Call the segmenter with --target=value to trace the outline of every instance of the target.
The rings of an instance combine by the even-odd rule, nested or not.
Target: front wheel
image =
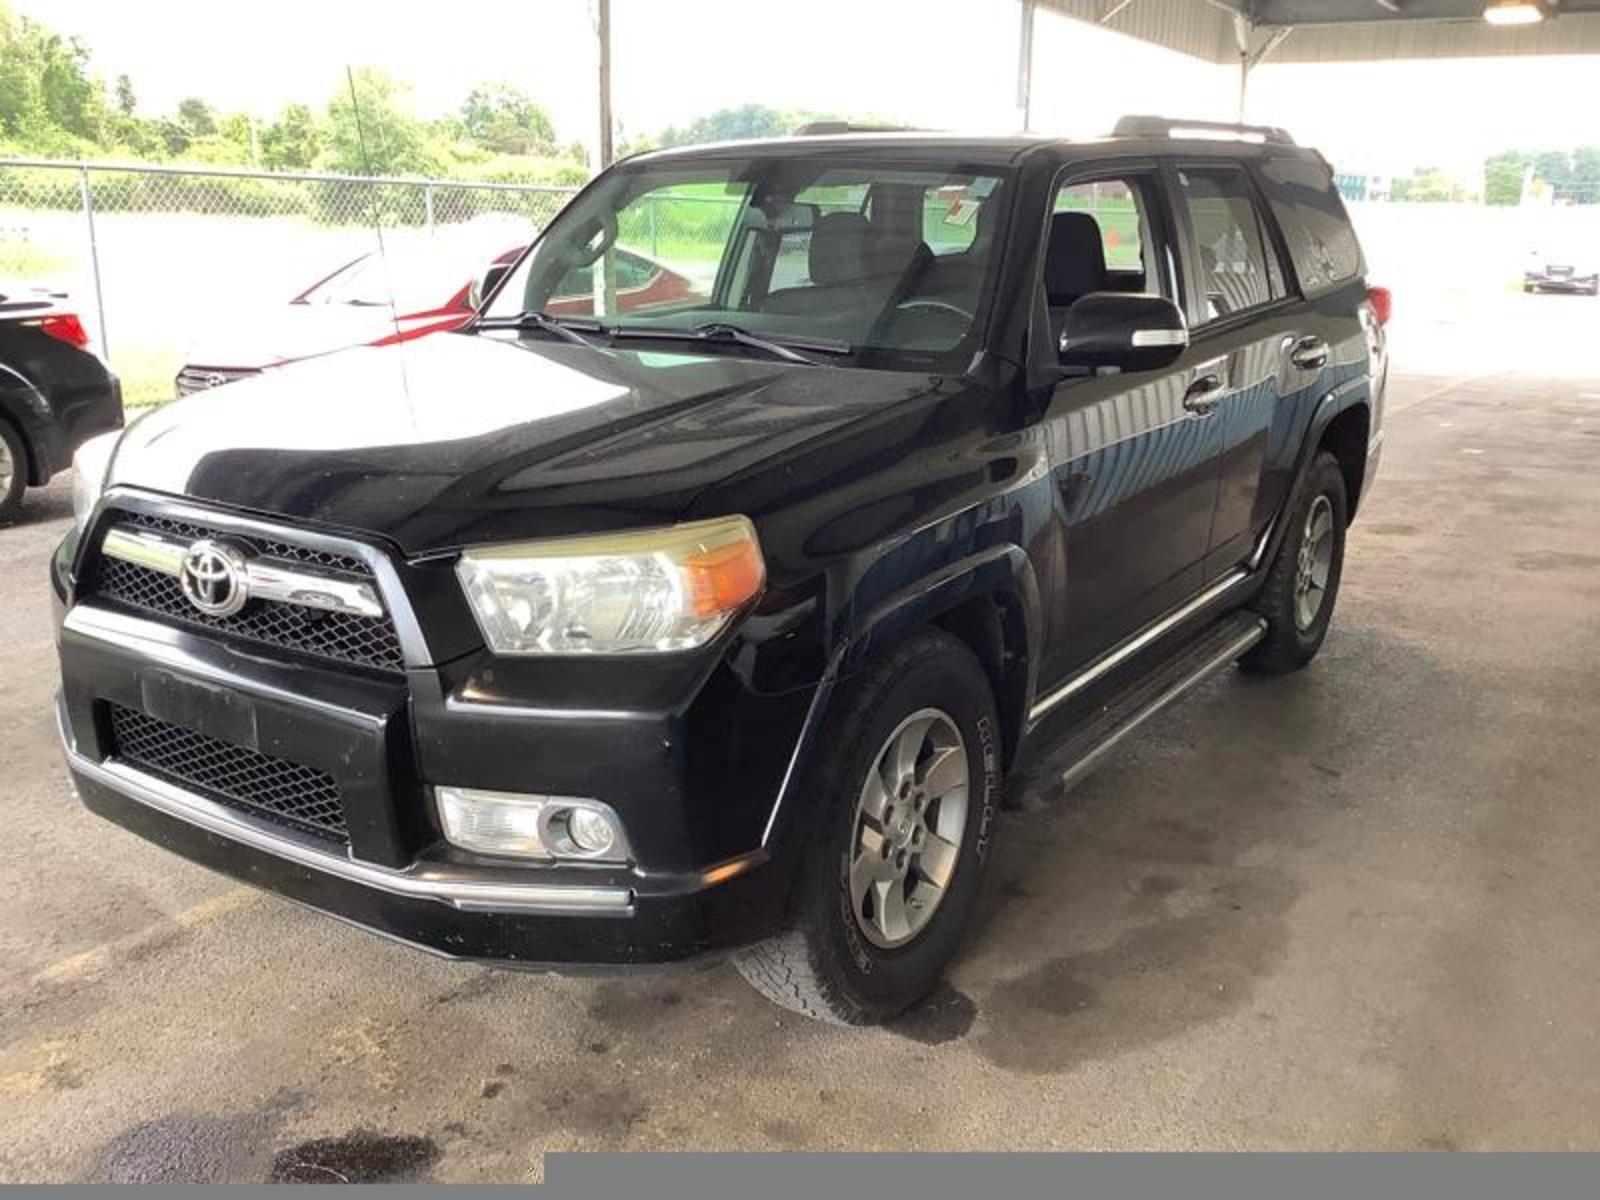
[[[1286,514],[1287,527],[1264,584],[1251,607],[1267,620],[1267,633],[1240,662],[1244,669],[1271,674],[1287,673],[1303,667],[1316,655],[1326,636],[1340,584],[1348,513],[1348,503],[1343,472],[1333,455],[1324,451],[1317,453],[1301,489]]]
[[[802,867],[792,928],[734,956],[744,978],[774,1003],[817,1019],[850,1026],[883,1021],[927,995],[957,949],[978,889],[999,787],[999,752],[994,704],[987,675],[969,648],[944,632],[929,630],[908,639],[867,670],[834,711],[818,744],[823,748],[798,795],[821,806],[820,822]]]

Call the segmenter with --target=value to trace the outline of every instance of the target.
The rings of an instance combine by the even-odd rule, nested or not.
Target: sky
[[[594,139],[595,44],[589,0],[480,0],[449,6],[380,0],[281,0],[248,6],[223,0],[12,0],[17,11],[87,41],[105,78],[128,72],[144,110],[163,113],[188,94],[267,117],[291,99],[322,106],[352,63],[376,63],[412,84],[415,109],[425,117],[454,109],[476,81],[505,78],[545,106],[564,141]],[[614,104],[624,137],[687,122],[720,106],[749,103],[877,116],[934,128],[1005,131],[1020,127],[1015,88],[1018,0],[808,0],[802,5],[755,0],[612,0]],[[1252,78],[1249,116],[1286,127],[1343,166],[1387,172],[1421,166],[1474,169],[1489,149],[1600,144],[1600,106],[1575,98],[1593,95],[1594,61],[1552,58],[1363,64],[1264,65]],[[1081,136],[1104,132],[1126,111],[1232,119],[1237,105],[1237,68],[1207,64],[1043,11],[1035,33],[1033,128]]]

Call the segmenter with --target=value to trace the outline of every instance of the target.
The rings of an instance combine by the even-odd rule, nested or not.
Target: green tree
[[[64,38],[25,18],[19,18],[0,0],[0,134],[31,148],[48,152],[76,139],[99,145],[106,132],[107,106],[102,86],[88,71],[89,50],[78,39]]]
[[[792,122],[787,114],[766,105],[752,103],[741,106],[720,109],[697,119],[684,128],[670,127],[661,133],[657,144],[666,147],[701,144],[709,142],[745,140],[783,135],[789,132]]]
[[[486,148],[499,153],[522,154],[553,154],[556,145],[554,127],[545,111],[525,94],[506,82],[481,84],[471,91],[461,109],[461,122],[467,136]]]
[[[275,121],[264,129],[260,136],[262,161],[265,166],[278,170],[303,170],[312,167],[321,149],[322,135],[316,119],[309,107],[303,104],[293,103],[285,106]]]
[[[377,67],[355,67],[345,87],[335,94],[328,107],[325,146],[326,163],[336,171],[358,174],[390,175],[435,173],[440,167],[440,157],[429,143],[424,128],[408,110],[408,88]]]
[[[167,155],[179,155],[187,151],[193,139],[187,129],[179,122],[170,118],[160,118],[154,122],[154,132]]]
[[[1600,204],[1600,146],[1579,146],[1572,155],[1571,198],[1575,204]]]
[[[1484,202],[1489,205],[1516,205],[1521,203],[1524,178],[1527,162],[1526,156],[1517,151],[1506,151],[1489,158],[1485,164]]]
[[[217,132],[215,113],[211,106],[201,98],[189,97],[180,101],[177,109],[176,122],[193,138],[209,136]]]
[[[118,74],[115,84],[115,93],[117,110],[124,116],[131,116],[136,112],[137,103],[130,77],[126,73]]]

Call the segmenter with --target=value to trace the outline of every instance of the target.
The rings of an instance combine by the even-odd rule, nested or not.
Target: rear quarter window
[[[1260,169],[1271,208],[1282,233],[1303,293],[1319,292],[1365,273],[1360,245],[1327,165],[1319,161],[1296,159],[1267,159]]]

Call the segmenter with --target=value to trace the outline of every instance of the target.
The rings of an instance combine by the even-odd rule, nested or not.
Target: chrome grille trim
[[[214,368],[187,366],[179,371],[174,380],[175,393],[181,397],[261,374],[261,370],[254,368]]]
[[[373,584],[333,572],[297,567],[268,557],[249,560],[245,582],[250,598],[372,618],[382,618],[386,612]],[[101,554],[174,577],[180,577],[189,543],[161,533],[115,524],[104,534]]]

